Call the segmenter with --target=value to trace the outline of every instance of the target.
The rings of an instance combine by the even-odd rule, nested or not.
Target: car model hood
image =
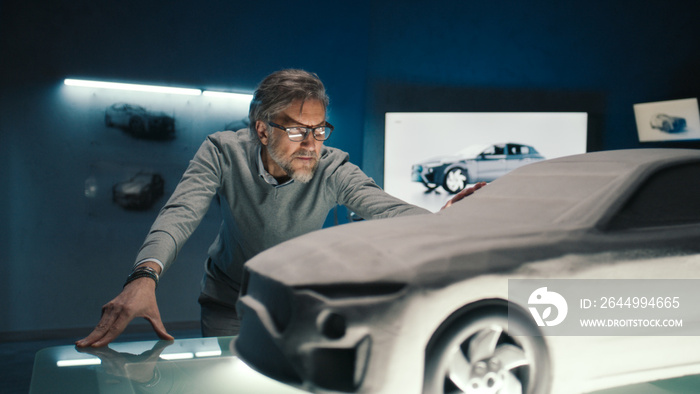
[[[597,226],[619,202],[626,199],[646,172],[676,154],[667,150],[640,150],[643,152],[604,152],[538,162],[515,170],[440,213],[354,223],[317,231],[285,242],[258,255],[247,263],[247,269],[290,286],[300,286],[318,284],[379,282],[426,283],[444,281],[446,276],[465,277],[493,272],[509,272],[525,262],[557,257],[569,253],[592,253],[597,246],[586,241],[592,236],[601,236]],[[609,238],[616,234],[604,234]]]
[[[350,224],[313,233],[282,244],[259,255],[248,263],[248,268],[290,286],[317,285],[336,283],[390,282],[409,283],[419,280],[430,281],[430,277],[440,278],[445,272],[468,271],[475,275],[509,268],[494,265],[493,253],[503,254],[504,249],[513,249],[546,240],[552,241],[547,231],[534,228],[511,228],[506,231],[496,226],[483,226],[471,227],[469,219],[457,225],[445,214],[426,215]],[[470,262],[467,266],[461,263],[468,258]],[[563,233],[559,232],[555,235],[560,238]],[[512,263],[514,259],[506,260]]]
[[[541,189],[533,188],[530,176],[506,176],[494,182],[440,213],[353,223],[311,233],[281,244],[258,255],[247,264],[248,269],[260,273],[291,286],[314,284],[336,283],[340,280],[350,283],[365,282],[430,280],[430,276],[441,277],[447,271],[480,274],[491,271],[510,269],[519,261],[518,253],[533,245],[556,244],[581,232],[586,213],[564,224],[556,222],[580,202],[573,196],[560,196],[549,198],[533,198],[541,195]],[[573,185],[591,185],[592,180],[586,175],[561,177]],[[596,185],[613,183],[618,174],[612,174],[604,179],[594,179]],[[587,187],[585,193],[594,195],[602,192],[599,186],[597,192],[591,193]],[[543,178],[553,183],[555,178]],[[564,185],[550,185],[558,189]],[[537,248],[549,252],[550,248]]]

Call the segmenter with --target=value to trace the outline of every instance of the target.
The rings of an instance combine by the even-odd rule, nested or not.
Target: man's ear
[[[268,131],[269,130],[267,124],[262,121],[258,120],[255,122],[255,126],[256,132],[262,144],[266,146],[268,143],[269,138]]]

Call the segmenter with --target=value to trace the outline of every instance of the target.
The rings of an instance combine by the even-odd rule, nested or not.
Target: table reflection
[[[236,337],[199,338],[170,341],[154,341],[114,343],[102,348],[77,348],[73,346],[62,346],[43,349],[36,354],[30,390],[31,394],[54,393],[191,393],[195,392],[218,393],[301,393],[305,392],[270,379],[252,370],[236,356],[234,345]]]

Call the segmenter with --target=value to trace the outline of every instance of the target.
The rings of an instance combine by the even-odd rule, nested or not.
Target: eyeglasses
[[[330,123],[326,122],[325,125],[311,128],[299,126],[287,127],[271,122],[267,122],[270,126],[281,129],[287,132],[289,139],[294,142],[300,142],[304,141],[309,133],[313,134],[313,138],[319,141],[324,141],[329,138],[334,128]]]

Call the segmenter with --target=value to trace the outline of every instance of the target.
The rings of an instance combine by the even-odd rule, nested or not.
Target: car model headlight
[[[337,313],[328,310],[324,310],[318,315],[317,325],[319,332],[325,337],[329,339],[339,339],[346,335],[347,323],[345,317]]]
[[[308,364],[310,373],[309,378],[318,386],[330,390],[346,392],[354,392],[362,384],[367,370],[368,360],[370,355],[372,342],[369,336],[365,336],[351,347],[345,348],[320,347],[311,349],[309,353]]]

